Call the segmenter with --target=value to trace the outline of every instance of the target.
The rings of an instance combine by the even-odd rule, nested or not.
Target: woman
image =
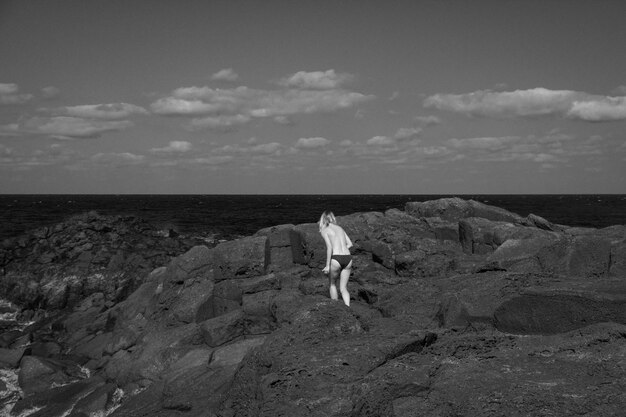
[[[338,295],[336,285],[336,279],[340,275],[340,290],[343,301],[348,307],[350,304],[350,296],[347,289],[347,284],[351,273],[352,261],[349,249],[352,245],[351,240],[342,228],[337,225],[335,215],[329,211],[325,211],[320,218],[318,223],[320,232],[325,241],[327,250],[326,265],[323,269],[324,274],[329,274],[330,297],[334,300],[338,300]]]

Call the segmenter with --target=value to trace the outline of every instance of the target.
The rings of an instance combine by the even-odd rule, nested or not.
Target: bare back
[[[332,255],[350,255],[349,249],[352,245],[352,243],[347,235],[343,229],[339,226],[335,224],[330,224],[322,230],[322,235],[326,238],[332,249]]]

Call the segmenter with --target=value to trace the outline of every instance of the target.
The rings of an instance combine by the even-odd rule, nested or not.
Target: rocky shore
[[[407,204],[404,209],[351,214],[337,219],[355,243],[352,278],[349,287],[353,300],[350,308],[327,298],[327,279],[322,273],[326,250],[316,224],[279,225],[236,240],[209,245],[154,230],[137,218],[106,217],[89,213],[2,243],[0,247],[0,296],[12,303],[0,308],[0,400],[7,416],[223,416],[523,416],[620,415],[626,406],[626,225],[618,225],[601,229],[567,227],[533,215],[526,217],[470,200],[451,198]]]

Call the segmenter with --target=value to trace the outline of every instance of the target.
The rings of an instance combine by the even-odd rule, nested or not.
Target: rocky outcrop
[[[160,230],[135,217],[127,216],[104,216],[92,212],[78,215],[54,226],[40,228],[30,233],[0,242],[0,292],[6,298],[22,306],[24,310],[42,309],[49,311],[72,307],[91,294],[100,293],[110,302],[120,301],[136,289],[146,275],[155,268],[166,264],[172,257],[180,255],[194,246],[206,242],[184,238],[173,232]]]
[[[328,298],[328,278],[321,273],[327,253],[316,224],[281,225],[261,230],[254,235],[209,247],[201,244],[134,274],[123,268],[136,289],[126,296],[96,285],[66,298],[64,311],[50,314],[23,330],[8,323],[0,339],[0,366],[17,375],[18,392],[11,395],[13,415],[36,407],[38,415],[181,416],[273,416],[566,415],[582,409],[597,415],[618,415],[626,404],[626,359],[623,345],[626,334],[626,226],[601,229],[568,228],[531,215],[525,218],[499,208],[454,198],[428,202],[407,204],[405,210],[353,214],[337,219],[354,241],[350,308]],[[58,288],[42,279],[32,286],[42,306],[53,307]],[[32,252],[5,265],[12,271],[31,271],[17,260],[34,260]],[[157,239],[147,231],[147,239]]]

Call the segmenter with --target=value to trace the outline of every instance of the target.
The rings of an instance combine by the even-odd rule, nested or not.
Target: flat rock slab
[[[420,354],[406,355],[385,365],[390,369],[399,368],[407,370],[395,380],[413,380],[423,388],[409,395],[397,390],[390,390],[381,377],[363,393],[369,396],[361,398],[364,405],[359,416],[380,416],[408,417],[422,415],[505,416],[561,416],[584,415],[605,416],[622,415],[626,402],[626,326],[609,323],[595,325],[560,335],[544,336],[515,336],[498,333],[478,333],[444,336]],[[367,402],[367,398],[376,398],[378,402]]]
[[[352,408],[351,393],[355,382],[392,358],[414,351],[419,351],[436,338],[434,334],[426,332],[411,332],[411,327],[391,319],[374,319],[369,322],[370,328],[366,332],[352,311],[338,302],[323,300],[307,305],[291,318],[291,323],[269,336],[265,344],[245,359],[237,375],[228,400],[223,405],[223,410],[238,416],[262,416],[291,415],[306,416],[321,415],[332,416],[347,415]]]

